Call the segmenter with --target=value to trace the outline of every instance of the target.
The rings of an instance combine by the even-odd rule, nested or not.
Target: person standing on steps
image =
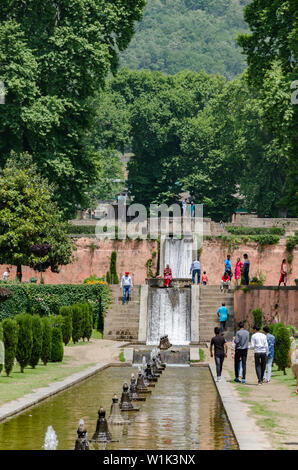
[[[206,271],[204,271],[202,277],[202,283],[203,285],[207,285],[208,281],[208,277],[206,273]]]
[[[249,255],[245,254],[242,256],[244,257],[243,272],[245,280],[245,285],[249,285],[249,277],[250,261],[248,260],[248,256]]]
[[[258,380],[258,385],[262,385],[265,371],[268,353],[268,345],[266,335],[260,332],[260,328],[257,324],[253,328],[254,333],[251,338],[251,344],[248,349],[254,349],[255,367]]]
[[[225,330],[226,321],[228,320],[229,312],[229,311],[225,305],[225,303],[222,303],[222,306],[218,309],[217,314],[218,317],[220,321],[220,327],[222,334]]]
[[[224,263],[225,265],[225,271],[228,275],[230,278],[231,281],[232,279],[232,268],[230,259],[230,255],[227,255],[227,257]]]
[[[201,266],[200,261],[196,260],[194,260],[190,268],[190,273],[192,276],[192,283],[195,284],[196,282],[196,276],[198,276],[198,280],[197,284],[200,284]]]
[[[275,336],[271,334],[270,334],[268,326],[264,326],[263,329],[265,335],[267,340],[268,346],[267,368],[267,379],[266,376],[266,366],[264,373],[263,382],[270,382],[271,378],[272,365],[274,357],[275,340]]]
[[[241,268],[243,267],[243,263],[242,263],[240,258],[238,258],[235,267],[235,277],[236,285],[238,286],[241,281]]]
[[[128,272],[125,272],[125,275],[123,276],[122,277],[120,285],[120,289],[123,288],[123,302],[122,300],[123,306],[127,300],[127,303],[130,299],[130,296],[131,290],[133,287],[132,279]]]
[[[239,372],[240,360],[242,364],[242,383],[245,384],[246,382],[246,366],[248,347],[249,337],[249,333],[244,327],[244,323],[239,321],[238,325],[239,329],[236,334],[234,342],[235,342],[235,356],[234,365],[235,377],[234,382],[240,382],[239,377]]]
[[[279,285],[280,287],[281,283],[284,283],[284,286],[286,286],[287,278],[287,270],[286,259],[283,259],[281,266],[280,274],[281,273],[279,282],[278,286]]]
[[[215,336],[211,339],[210,348],[210,356],[213,357],[212,347],[214,346],[214,354],[216,369],[217,377],[217,381],[221,381],[222,368],[225,356],[226,358],[227,356],[227,343],[225,339],[221,334],[220,336],[220,328],[215,326],[214,330]]]

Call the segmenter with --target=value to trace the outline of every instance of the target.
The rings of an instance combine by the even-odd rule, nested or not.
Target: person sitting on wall
[[[120,285],[120,289],[122,286],[123,290],[123,302],[122,300],[123,306],[127,300],[127,303],[130,299],[130,292],[133,287],[132,279],[128,272],[125,272],[125,275],[123,276],[122,277]]]
[[[164,270],[164,287],[168,288],[172,279],[172,272],[170,266],[169,268],[169,264],[167,264],[165,269]]]
[[[228,291],[230,291],[230,277],[226,271],[222,277],[220,285],[220,289],[222,293],[224,289],[224,286],[226,286],[228,287]]]

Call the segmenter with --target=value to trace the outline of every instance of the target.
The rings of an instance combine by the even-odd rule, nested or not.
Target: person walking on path
[[[240,360],[242,364],[242,383],[245,384],[246,382],[246,366],[248,347],[249,337],[249,333],[244,327],[244,323],[239,321],[238,325],[239,329],[236,334],[235,339],[235,358],[234,363],[235,377],[234,382],[240,382],[239,377],[239,372]]]
[[[231,357],[234,362],[235,356],[235,350],[236,346],[235,341],[235,336],[233,336],[231,344]],[[239,376],[237,376],[242,378],[242,365],[241,358],[239,364],[239,371],[238,369]]]
[[[201,266],[200,261],[196,260],[194,260],[190,268],[190,273],[192,276],[192,283],[195,284],[196,282],[196,276],[198,277],[198,281],[197,284],[200,284],[200,282]]]
[[[213,357],[212,347],[214,346],[214,354],[216,369],[217,377],[217,381],[221,381],[222,368],[225,356],[226,358],[227,356],[227,343],[225,339],[221,334],[220,336],[220,328],[216,327],[214,329],[215,336],[211,339],[210,348],[210,356]]]
[[[223,276],[222,277],[220,285],[220,289],[222,293],[224,289],[224,286],[227,286],[228,287],[228,291],[230,291],[231,286],[230,285],[230,278],[226,272],[225,272]]]
[[[264,326],[263,330],[267,340],[268,346],[267,368],[267,379],[266,376],[266,366],[265,369],[263,378],[263,382],[270,382],[271,378],[272,365],[274,357],[275,341],[275,336],[269,333],[269,328],[268,326]]]
[[[260,328],[257,324],[253,328],[254,333],[251,338],[251,344],[248,349],[254,349],[255,367],[258,380],[258,385],[263,385],[263,379],[266,366],[266,359],[268,355],[268,345],[266,335],[259,332]]]
[[[286,286],[287,278],[287,268],[286,259],[283,259],[281,266],[280,274],[281,273],[279,282],[278,286],[279,285],[280,287],[281,283],[284,283],[284,286]]]
[[[246,254],[243,255],[244,259],[243,270],[245,280],[245,284],[248,285],[249,285],[249,277],[250,261],[248,259],[248,255]]]
[[[222,303],[222,305],[217,311],[217,315],[220,321],[220,324],[221,332],[223,332],[225,331],[226,321],[228,320],[229,312],[229,311],[225,305],[225,303]]]
[[[172,279],[172,271],[168,264],[167,264],[165,269],[164,270],[164,287],[168,288]]]
[[[202,283],[203,285],[207,285],[208,281],[208,277],[207,276],[206,271],[204,271],[202,277]]]
[[[132,279],[128,272],[125,272],[125,275],[123,276],[122,277],[120,285],[120,288],[123,288],[123,302],[122,300],[123,306],[127,300],[127,303],[130,299],[130,294],[131,290],[133,287]]]
[[[240,258],[238,258],[235,267],[235,277],[236,285],[238,286],[241,282],[241,268],[243,267],[243,263],[242,263]]]

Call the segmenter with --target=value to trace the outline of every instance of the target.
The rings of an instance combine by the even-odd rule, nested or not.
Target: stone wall
[[[241,289],[234,291],[234,316],[236,325],[240,321],[247,320],[250,327],[253,326],[253,317],[251,313],[253,309],[261,308],[263,312],[263,317],[266,323],[277,322],[283,322],[288,325],[293,325],[298,329],[298,288],[294,287],[268,288],[270,287],[251,287],[248,291],[244,291]]]
[[[109,268],[110,257],[113,250],[117,251],[117,270],[119,277],[127,270],[133,274],[135,284],[144,284],[147,274],[146,263],[155,251],[156,255],[153,259],[152,272],[156,274],[158,257],[158,241],[138,240],[108,240],[100,241],[95,238],[82,238],[75,239],[77,250],[75,254],[77,259],[74,264],[62,267],[59,275],[48,271],[43,275],[46,283],[58,284],[67,283],[79,283],[92,274],[105,275]],[[265,247],[262,252],[258,251],[258,246],[255,242],[237,246],[234,250],[230,250],[222,241],[210,239],[203,242],[201,258],[202,271],[206,270],[210,285],[218,285],[224,270],[224,261],[227,254],[231,254],[232,267],[234,268],[238,256],[243,260],[243,254],[247,253],[251,263],[250,275],[258,274],[261,270],[266,277],[265,285],[277,286],[279,280],[281,263],[283,258],[287,258],[285,239],[281,239],[278,244]],[[288,278],[288,285],[295,285],[295,278],[298,278],[298,249],[293,252],[293,259]],[[40,274],[23,266],[23,280],[28,281],[30,277],[40,278]],[[16,269],[12,266],[10,278],[15,279]],[[0,279],[7,266],[3,264],[0,268]]]

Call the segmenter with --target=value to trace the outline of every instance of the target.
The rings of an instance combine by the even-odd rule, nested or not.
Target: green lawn
[[[30,366],[25,368],[23,375],[20,371],[19,365],[15,365],[9,377],[6,377],[3,370],[0,376],[0,405],[23,396],[27,394],[32,393],[35,389],[47,386],[54,382],[59,381],[75,373],[90,367],[95,364],[88,364],[77,366],[69,366],[69,359],[66,355],[61,363],[48,363],[47,367],[40,363],[33,370]]]

